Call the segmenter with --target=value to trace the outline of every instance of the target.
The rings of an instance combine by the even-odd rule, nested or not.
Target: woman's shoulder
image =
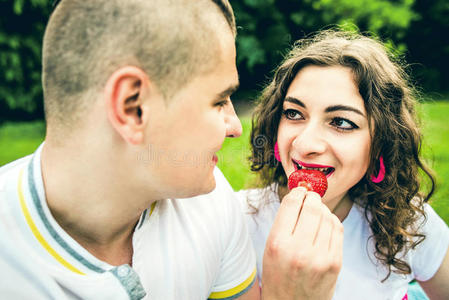
[[[420,227],[426,235],[433,234],[441,237],[441,233],[449,240],[449,228],[443,219],[440,217],[429,203],[424,203],[423,205],[424,213],[424,217],[418,222]]]
[[[424,235],[425,239],[420,243],[411,251],[413,257],[411,266],[415,276],[415,278],[421,281],[425,281],[433,277],[433,276],[439,268],[449,248],[449,228],[445,222],[428,203],[423,203],[424,212],[424,216],[418,223],[418,232]]]
[[[276,183],[274,183],[268,186],[260,188],[256,188],[246,189],[235,192],[236,195],[243,208],[244,212],[249,213],[257,213],[262,210],[271,209],[277,209],[280,203],[278,193],[277,194],[278,186]]]

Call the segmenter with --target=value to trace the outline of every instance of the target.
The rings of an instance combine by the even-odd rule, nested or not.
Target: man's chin
[[[190,198],[201,195],[207,194],[211,192],[216,188],[216,182],[215,177],[211,171],[210,174],[206,174],[209,176],[199,176],[203,174],[190,174],[193,175],[188,178],[183,177],[175,178],[170,178],[170,182],[166,183],[169,187],[171,183],[171,188],[168,188],[165,198],[178,199]]]
[[[216,186],[216,182],[214,177],[212,175],[212,178],[206,182],[201,186],[199,186],[197,190],[192,193],[191,197],[207,194],[211,193],[215,188]]]
[[[216,187],[216,185],[215,178],[214,178],[206,192],[203,194],[207,194],[213,191]]]

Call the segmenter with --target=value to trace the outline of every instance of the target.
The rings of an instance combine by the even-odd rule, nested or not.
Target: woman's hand
[[[267,240],[263,261],[262,290],[262,299],[268,300],[275,299],[313,299],[331,299],[334,293],[336,281],[342,265],[343,239],[343,226],[337,217],[322,203],[319,194],[312,192],[307,192],[305,188],[299,187],[290,191],[283,199]]]

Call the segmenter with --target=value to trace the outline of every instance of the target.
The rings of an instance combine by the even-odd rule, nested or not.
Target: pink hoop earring
[[[281,162],[281,158],[280,157],[278,143],[276,142],[274,147],[274,151],[275,159],[279,162]]]
[[[379,172],[377,176],[371,175],[371,181],[375,183],[379,183],[384,180],[385,174],[385,166],[383,161],[383,157],[381,155],[379,158]]]

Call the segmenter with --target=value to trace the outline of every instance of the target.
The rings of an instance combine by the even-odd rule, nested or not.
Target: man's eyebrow
[[[325,111],[326,113],[338,111],[349,111],[354,112],[364,117],[366,116],[358,109],[350,106],[342,105],[337,105],[333,106],[327,107]]]
[[[216,96],[216,100],[222,100],[229,97],[230,96],[239,88],[239,83],[237,83],[228,87],[228,88],[221,92]]]

